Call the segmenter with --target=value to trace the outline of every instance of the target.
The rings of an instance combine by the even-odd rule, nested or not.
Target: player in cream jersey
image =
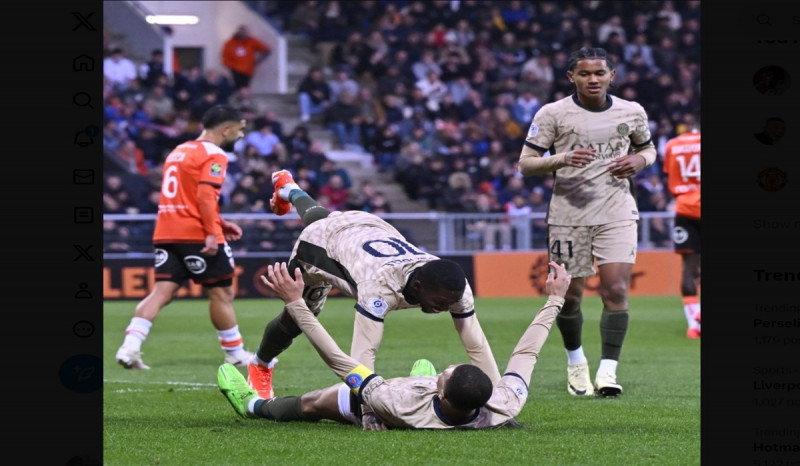
[[[550,260],[566,264],[573,277],[562,312],[556,320],[567,352],[568,392],[573,395],[615,397],[623,392],[616,379],[617,364],[628,327],[628,305],[627,288],[636,255],[638,210],[631,189],[630,177],[656,161],[656,150],[651,138],[646,112],[639,104],[612,96],[607,91],[616,74],[604,49],[585,47],[572,53],[569,59],[567,77],[576,87],[575,94],[544,106],[535,115],[522,149],[519,162],[520,173],[527,176],[554,172],[555,182],[547,216]],[[581,342],[583,317],[580,306],[586,278],[595,274],[595,260],[598,266],[603,309],[600,320],[601,356],[594,383],[590,379],[588,362]],[[550,150],[551,156],[543,157]]]
[[[302,270],[305,283],[304,302],[315,315],[321,312],[330,290],[334,288],[348,296],[356,298],[354,328],[350,354],[373,371],[376,353],[382,341],[384,321],[388,312],[415,307],[426,313],[449,312],[457,332],[472,363],[488,374],[493,382],[501,378],[490,347],[475,313],[473,295],[464,273],[457,263],[428,254],[410,243],[391,225],[375,215],[361,211],[331,212],[316,202],[295,183],[288,171],[282,170],[273,174],[275,193],[271,201],[273,212],[284,215],[294,205],[306,226],[297,239],[289,261],[290,270]],[[264,398],[271,398],[274,394],[271,386],[272,370],[276,358],[302,332],[286,309],[267,325],[255,358],[248,366],[248,382]],[[370,413],[365,413],[365,425],[370,425],[373,418]]]
[[[561,154],[580,149],[594,149],[594,161],[583,167],[564,166],[556,170],[552,197],[547,214],[547,222],[551,225],[578,226],[593,226],[624,220],[638,220],[639,216],[635,199],[631,194],[630,179],[613,176],[609,171],[613,160],[627,155],[632,151],[653,147],[646,113],[639,104],[606,94],[606,108],[601,111],[592,110],[581,104],[576,93],[556,102],[545,105],[536,114],[525,142],[525,146],[541,153],[547,152],[552,146],[554,154]]]
[[[298,396],[283,396],[265,399],[249,386],[239,371],[229,364],[223,364],[218,371],[218,386],[239,415],[248,418],[259,418],[277,421],[317,421],[323,419],[360,425],[364,422],[358,407],[367,405],[382,422],[378,430],[389,428],[412,429],[478,429],[520,425],[514,420],[526,403],[533,370],[552,325],[564,302],[563,298],[571,279],[564,266],[552,262],[545,286],[549,297],[525,330],[512,353],[503,377],[495,383],[478,366],[467,364],[454,365],[437,375],[426,375],[385,379],[342,351],[303,300],[303,274],[297,268],[292,277],[286,263],[277,263],[268,267],[268,274],[261,279],[284,300],[288,312],[326,363],[345,382]]]

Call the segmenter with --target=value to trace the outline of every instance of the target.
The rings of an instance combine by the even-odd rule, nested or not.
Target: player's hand
[[[305,285],[302,277],[302,273],[299,267],[294,270],[294,279],[290,274],[286,262],[275,263],[274,265],[268,265],[267,274],[260,277],[262,282],[271,289],[286,303],[292,302],[302,298],[302,294]]]
[[[565,154],[565,161],[568,167],[569,166],[577,168],[582,168],[595,160],[596,149],[580,148]]]
[[[369,412],[370,413],[363,413],[361,421],[363,430],[378,431],[384,431],[388,429],[379,418],[373,413]]]
[[[568,274],[564,265],[551,261],[549,265],[551,269],[547,277],[545,288],[548,295],[552,295],[564,297],[569,287],[572,276]]]
[[[218,246],[217,239],[216,235],[207,235],[204,242],[204,247],[201,249],[200,253],[207,256],[212,257],[216,255],[218,250]]]
[[[609,165],[607,171],[612,175],[618,178],[627,178],[633,176],[645,167],[646,162],[643,156],[633,153],[613,159]]]
[[[241,238],[243,233],[241,227],[234,223],[228,222],[223,220],[222,225],[223,233],[226,241],[235,241]]]

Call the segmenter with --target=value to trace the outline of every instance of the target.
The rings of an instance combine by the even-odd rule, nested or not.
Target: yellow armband
[[[358,395],[363,383],[369,380],[375,373],[363,365],[359,365],[346,374],[342,379],[354,394]]]

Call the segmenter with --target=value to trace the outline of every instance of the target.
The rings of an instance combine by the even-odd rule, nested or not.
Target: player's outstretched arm
[[[537,361],[540,351],[546,340],[556,316],[559,314],[564,303],[564,298],[572,277],[567,272],[564,266],[551,261],[549,264],[551,268],[546,281],[546,290],[549,296],[547,301],[537,314],[520,339],[511,356],[505,373],[514,373],[520,376],[529,385],[532,372]]]
[[[325,362],[334,372],[337,376],[343,379],[355,370],[364,378],[373,373],[356,360],[352,358],[341,350],[333,339],[307,306],[302,297],[304,282],[299,268],[295,269],[294,278],[289,274],[287,263],[283,262],[268,266],[267,275],[261,275],[262,282],[276,293],[286,304],[286,309]],[[361,375],[363,371],[367,375]]]

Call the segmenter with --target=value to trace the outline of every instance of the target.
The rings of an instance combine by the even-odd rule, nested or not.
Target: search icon
[[[756,21],[758,24],[765,25],[771,25],[771,19],[769,15],[765,14],[760,14],[756,16]]]
[[[91,102],[91,97],[88,93],[84,92],[77,92],[73,97],[73,101],[77,106],[82,107],[88,107],[93,109]]]

